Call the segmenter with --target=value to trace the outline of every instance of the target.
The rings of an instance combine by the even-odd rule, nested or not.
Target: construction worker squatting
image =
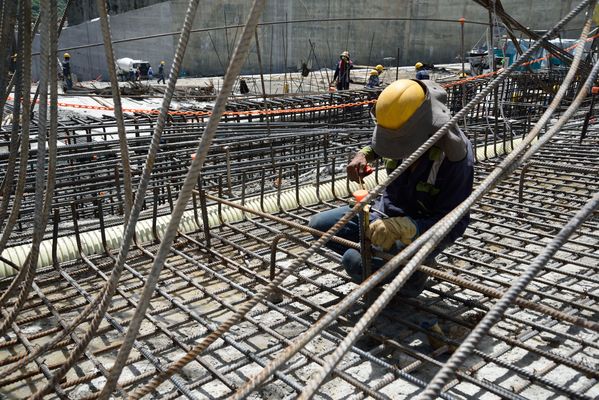
[[[387,187],[382,195],[375,201],[370,213],[370,226],[367,234],[373,246],[395,255],[436,223],[472,193],[474,169],[473,151],[469,141],[458,127],[454,127]],[[423,81],[403,79],[390,84],[381,94],[371,112],[376,122],[371,144],[360,150],[349,164],[347,170],[349,179],[357,181],[369,173],[368,164],[381,157],[389,174],[451,118],[446,106],[447,94],[443,88],[430,80]],[[362,258],[359,251],[330,241],[327,246],[342,256],[342,265],[353,281],[360,284],[365,278],[362,274]],[[313,215],[309,223],[310,227],[327,232],[350,208],[346,206]],[[454,227],[439,246],[432,253],[424,263],[434,267],[436,256],[463,234],[469,222],[469,216],[465,216]],[[427,278],[424,273],[416,271],[400,291],[400,296],[416,297],[424,290]],[[356,217],[340,230],[337,235],[352,241],[359,241],[359,229],[358,218]],[[384,260],[374,256],[371,268],[375,271],[385,264]],[[390,283],[392,275],[383,283]]]
[[[382,80],[381,78],[383,74],[385,69],[383,65],[379,64],[375,67],[375,70],[377,70],[380,82],[382,85]]]
[[[371,70],[369,74],[369,78],[366,85],[364,86],[367,88],[374,88],[380,85],[379,75],[378,70],[374,69],[372,70]]]
[[[429,80],[430,78],[429,71],[429,67],[425,65],[421,62],[417,62],[415,65],[416,75],[416,79],[421,80]]]

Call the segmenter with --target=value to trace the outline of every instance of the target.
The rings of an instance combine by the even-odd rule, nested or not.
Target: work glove
[[[346,168],[348,177],[351,181],[358,182],[366,176],[372,172],[372,168],[368,164],[365,153],[358,152],[351,161]]]
[[[371,223],[369,229],[369,237],[372,245],[381,247],[385,251],[390,250],[397,240],[401,241],[404,245],[409,245],[418,234],[418,230],[416,225],[412,219],[408,217],[394,217],[392,218],[378,219]]]

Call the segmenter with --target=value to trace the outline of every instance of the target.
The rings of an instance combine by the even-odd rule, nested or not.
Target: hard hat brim
[[[405,126],[397,130],[385,128],[376,124],[373,134],[372,141],[372,146],[375,152],[382,157],[397,160],[406,158],[425,142],[428,137],[425,133],[425,130],[415,130],[416,134],[402,134],[406,131]]]
[[[406,158],[410,155],[441,127],[450,119],[450,114],[445,104],[447,97],[446,91],[441,87],[433,82],[428,83],[417,81],[425,90],[426,96],[425,100],[408,121],[400,129],[388,129],[377,124],[373,132],[372,141],[373,150],[381,157],[397,160]],[[372,117],[376,120],[376,105],[371,112]]]

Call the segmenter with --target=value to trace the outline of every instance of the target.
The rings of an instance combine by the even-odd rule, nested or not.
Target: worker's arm
[[[379,158],[379,157],[374,150],[371,145],[367,145],[360,150],[359,153],[364,154],[368,163],[370,163],[374,161]]]
[[[362,178],[368,175],[372,172],[372,168],[367,165],[379,157],[378,156],[370,145],[363,148],[357,152],[351,162],[348,164],[347,169],[348,176],[351,181],[359,182],[361,178]]]
[[[439,190],[432,214],[426,218],[413,218],[419,234],[422,234],[450,212],[470,195],[472,191],[473,179],[473,174],[472,159],[467,159],[457,162],[445,161],[443,167],[447,167],[449,170],[441,176],[438,177],[435,187]],[[454,227],[446,237],[447,240],[454,241],[463,234],[469,222],[469,218],[462,218]]]

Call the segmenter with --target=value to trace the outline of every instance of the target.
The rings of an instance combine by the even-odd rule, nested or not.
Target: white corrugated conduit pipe
[[[331,182],[321,184],[318,190],[315,185],[304,185],[299,188],[299,205],[296,199],[296,189],[292,188],[281,191],[280,198],[280,205],[283,210],[292,210],[301,206],[309,206],[319,203],[319,196],[322,201],[334,201]],[[58,263],[77,260],[79,256],[75,235],[57,238],[57,259]],[[103,253],[101,230],[94,230],[80,234],[83,253],[89,256]],[[505,150],[502,142],[485,146],[479,146],[476,150],[478,160],[483,160],[486,154],[487,158],[493,158],[510,152],[521,139],[514,139],[514,145],[506,141]],[[30,244],[9,247],[2,252],[2,257],[21,268],[30,249]],[[136,228],[136,237],[140,243],[153,241],[152,219],[147,219],[138,222]],[[123,227],[119,225],[105,229],[107,248],[112,249],[118,249],[121,243]],[[42,241],[40,248],[40,254],[38,260],[38,268],[46,267],[52,265],[52,239]],[[223,205],[221,209],[222,219],[226,222],[239,222],[246,218],[250,219],[254,217],[234,208]],[[185,233],[197,231],[200,227],[196,223],[193,210],[189,210],[183,215],[180,225],[180,230]],[[264,211],[272,213],[279,211],[279,207],[277,203],[277,193],[265,194],[263,202]],[[217,204],[207,207],[209,227],[215,227],[220,225]],[[334,183],[336,197],[346,197],[350,195],[347,189],[346,178],[341,178]],[[170,220],[170,216],[157,217],[156,228],[158,236],[162,236]],[[0,260],[0,278],[10,277],[16,273],[15,269]],[[256,195],[246,199],[245,206],[255,210],[262,211],[260,204],[260,196]],[[364,186],[369,190],[376,186],[375,176],[372,174],[364,179]],[[387,175],[382,168],[378,173],[380,180],[384,180]],[[358,189],[358,185],[351,181],[350,186],[351,191]],[[198,218],[201,222],[201,213]]]
[[[295,187],[280,192],[280,207],[285,210],[292,210],[297,208],[301,205],[313,205],[319,203],[316,185],[305,185],[300,187],[299,192],[300,205],[297,201]],[[59,263],[76,260],[79,256],[75,235],[57,238],[57,259]],[[103,249],[100,229],[79,234],[84,255],[91,255],[102,254]],[[26,244],[5,249],[1,256],[20,267],[24,262],[30,248],[30,244]],[[152,219],[146,219],[138,222],[136,228],[136,237],[141,243],[153,241]],[[118,249],[121,243],[123,227],[119,225],[105,229],[107,248],[112,249]],[[226,222],[239,222],[246,218],[251,219],[253,216],[231,207],[221,206],[222,219]],[[41,242],[38,267],[44,267],[52,265],[52,238]],[[193,210],[189,210],[183,215],[180,225],[181,231],[187,233],[196,231],[201,227],[196,224]],[[263,201],[264,211],[273,213],[278,211],[277,192],[264,195]],[[220,225],[217,204],[207,207],[209,227],[215,227]],[[330,201],[334,199],[331,182],[321,184],[318,191],[321,200]],[[339,197],[345,197],[349,195],[345,179],[339,179],[334,182],[335,194]],[[158,236],[162,236],[170,219],[169,215],[157,218],[156,229]],[[245,200],[245,206],[252,209],[261,211],[260,196],[253,196]],[[6,277],[15,274],[15,269],[0,260],[0,277]],[[370,189],[375,186],[374,173],[364,180],[365,188]],[[351,182],[350,187],[351,191],[357,189],[357,184]],[[386,175],[383,171],[379,171],[379,176],[382,180]]]

